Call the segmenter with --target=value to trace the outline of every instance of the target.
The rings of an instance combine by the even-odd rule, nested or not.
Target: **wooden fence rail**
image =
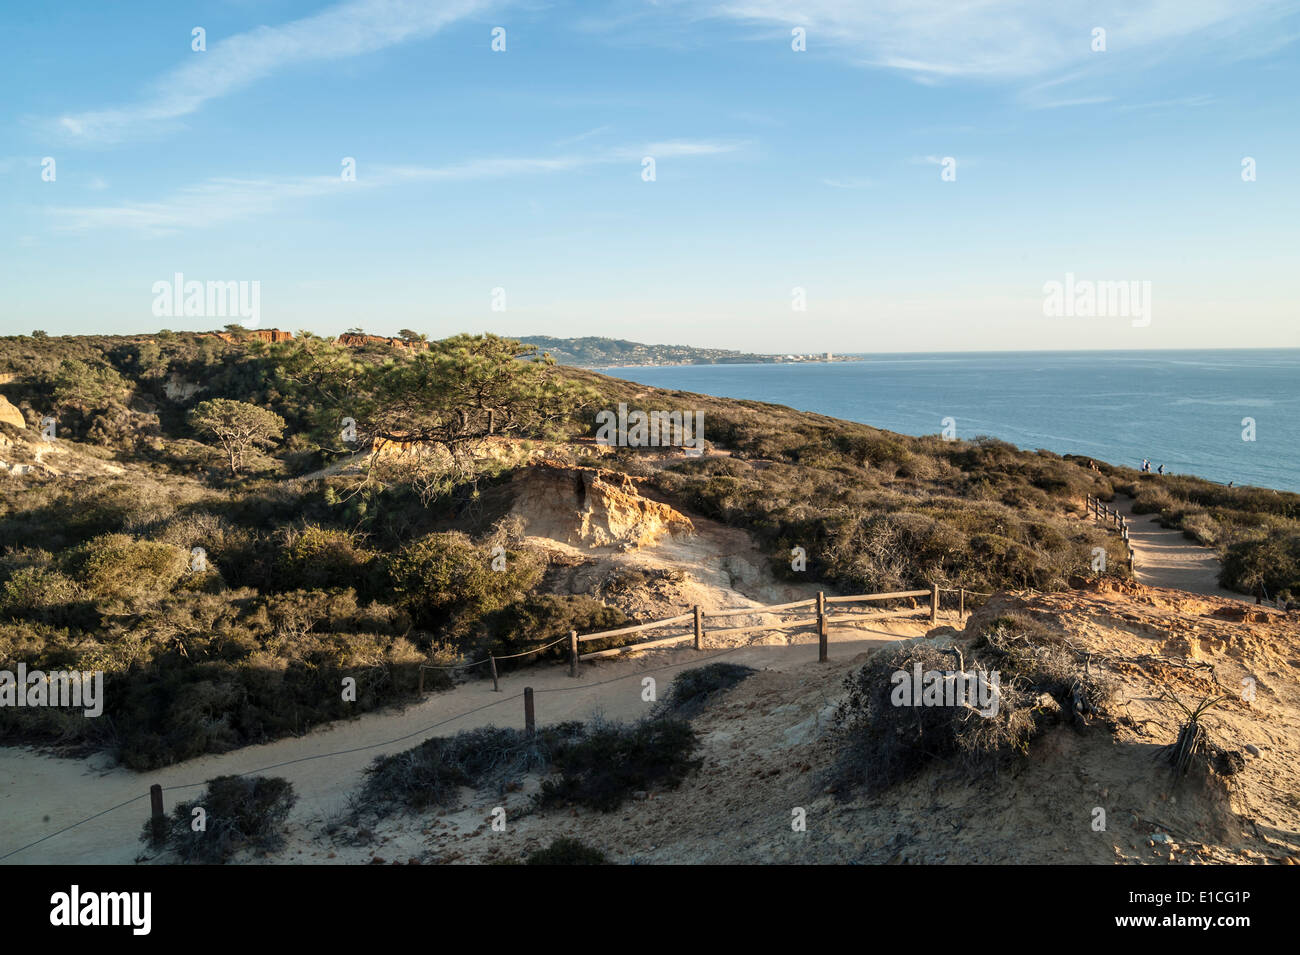
[[[693,639],[695,649],[704,650],[706,636],[719,637],[778,630],[799,629],[815,625],[819,640],[819,661],[827,661],[827,628],[833,624],[853,623],[928,613],[930,622],[937,624],[941,590],[935,583],[929,589],[827,597],[823,592],[814,598],[780,604],[705,612],[696,604],[689,613],[633,626],[582,635],[572,630],[570,637],[570,673],[576,677],[580,661],[611,657],[627,652],[665,646]],[[583,653],[580,648],[582,643],[666,627],[691,624],[687,632],[608,649]],[[850,613],[831,615],[827,613],[827,604],[865,603],[888,600],[930,597],[928,606],[870,613]],[[780,613],[802,619],[788,619],[745,626],[705,630],[705,621],[740,616],[763,616]],[[958,613],[964,613],[966,592],[962,589]]]
[[[1119,533],[1125,548],[1127,566],[1130,573],[1134,572],[1135,562],[1135,552],[1130,541],[1129,523],[1126,517],[1117,511],[1105,506],[1100,499],[1087,495],[1086,500],[1086,509],[1089,517],[1106,524]]]

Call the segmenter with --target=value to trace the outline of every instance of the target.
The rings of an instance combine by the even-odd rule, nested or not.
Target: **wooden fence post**
[[[577,677],[579,661],[578,656],[578,635],[576,630],[571,630],[570,637],[570,677]]]
[[[827,624],[825,610],[825,592],[819,591],[817,597],[817,625],[819,645],[819,662],[828,662],[828,641]]]
[[[965,616],[964,607],[964,601],[965,593],[964,588],[959,588],[959,619]]]
[[[150,788],[152,837],[156,843],[161,843],[166,834],[166,821],[163,802],[162,788],[160,784],[153,784]]]
[[[497,667],[494,656],[490,655],[489,657],[490,665],[490,670],[493,683],[493,688],[494,692],[499,692],[499,684]]]
[[[424,666],[420,664],[418,672],[418,693],[423,696],[424,690]]]
[[[939,605],[940,597],[939,585],[936,583],[932,583],[931,588],[931,605],[930,620],[931,624],[936,624],[938,620]]]
[[[535,724],[534,693],[532,687],[525,687],[524,692],[525,718],[525,729],[528,736],[535,735]]]
[[[696,650],[702,650],[702,616],[700,607],[698,604],[694,606],[694,645]]]

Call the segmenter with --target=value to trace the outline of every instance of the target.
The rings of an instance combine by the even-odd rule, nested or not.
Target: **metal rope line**
[[[492,657],[497,660],[511,659],[539,652],[550,648],[569,640],[569,637],[562,637],[549,644],[540,647],[514,654],[496,656]]]
[[[343,750],[306,756],[238,773],[232,775],[239,777],[260,773],[292,764],[348,754],[388,745],[408,739],[485,709],[522,698],[523,693],[500,699],[452,716],[426,727],[392,739]],[[1,861],[62,833],[144,798],[149,794],[144,793],[49,834],[33,842],[0,856]],[[161,788],[165,792],[204,786],[207,781],[188,784],[177,784]]]
[[[146,797],[147,793],[141,794],[115,806],[109,808],[58,830],[22,847],[11,851],[0,857],[1,861],[35,846],[45,841],[94,819],[116,810]]]
[[[546,645],[510,655],[497,655],[475,662],[453,665],[441,666],[423,663],[419,664],[419,669],[452,670],[473,667],[488,663],[491,659],[502,660],[511,659],[543,651],[566,641],[569,637],[562,637]]]
[[[587,683],[574,687],[557,687],[534,690],[534,695],[552,692],[563,692],[575,689],[583,689],[601,686],[616,682],[675,667],[683,666],[695,662],[704,662],[748,648],[748,645],[742,645],[712,654],[708,657],[698,658],[641,670],[625,675],[591,683]]]
[[[524,694],[518,693],[457,714],[433,724],[392,739],[338,751],[301,757],[234,774],[239,777],[260,773],[298,763],[344,755],[393,744],[430,731],[464,717],[491,707],[521,699]],[[592,688],[693,662],[705,662],[734,652],[745,647],[735,647],[695,661],[683,661],[579,686],[549,688],[533,691],[537,693],[560,692]],[[0,856],[0,861],[27,850],[47,840],[146,797],[148,793],[144,793],[78,821]],[[179,784],[163,787],[164,792],[193,788],[205,785],[205,781],[189,784]]]

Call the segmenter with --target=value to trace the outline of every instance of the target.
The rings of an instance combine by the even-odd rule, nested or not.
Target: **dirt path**
[[[7,864],[131,864],[143,849],[138,837],[149,812],[148,791],[153,782],[164,786],[166,808],[196,796],[207,778],[265,770],[292,781],[299,798],[290,824],[319,826],[321,820],[344,809],[349,795],[361,786],[362,770],[378,755],[405,750],[430,737],[486,725],[523,727],[523,686],[534,687],[538,724],[585,718],[597,713],[612,719],[628,719],[643,715],[642,678],[653,674],[661,694],[676,674],[719,657],[761,669],[783,670],[816,659],[815,636],[804,633],[784,643],[746,646],[719,651],[656,650],[610,663],[586,664],[575,681],[565,665],[540,667],[503,676],[501,693],[494,693],[488,680],[467,683],[403,710],[373,713],[300,736],[203,758],[144,774],[105,766],[104,758],[64,759],[42,755],[28,748],[0,748],[0,862]],[[894,640],[923,634],[929,627],[925,621],[896,620],[856,629],[831,630],[831,659],[841,661]],[[13,855],[12,851],[124,802],[107,813]],[[943,614],[943,623],[957,623],[956,614]]]
[[[1130,521],[1130,542],[1135,552],[1135,577],[1144,585],[1181,590],[1191,593],[1247,600],[1246,596],[1222,588],[1218,582],[1220,563],[1215,552],[1186,538],[1180,530],[1162,528],[1152,515],[1137,515],[1132,512],[1132,500],[1126,498],[1115,501],[1115,509]]]

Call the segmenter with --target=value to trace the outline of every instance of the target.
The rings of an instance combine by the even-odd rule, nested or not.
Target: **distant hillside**
[[[774,362],[782,360],[784,356],[753,354],[733,350],[675,345],[654,345],[602,337],[560,338],[548,336],[525,336],[517,339],[526,344],[534,345],[550,354],[558,363],[578,367],[599,367],[635,365],[703,364]]]

